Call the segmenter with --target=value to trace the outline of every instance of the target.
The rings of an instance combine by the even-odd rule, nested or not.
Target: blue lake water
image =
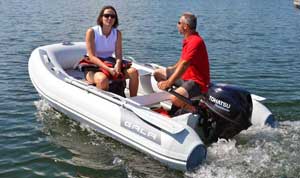
[[[50,1],[30,0],[0,0],[0,7],[0,157],[0,177],[106,177],[116,178],[127,177],[137,178],[168,177],[229,177],[233,178],[246,177],[264,177],[285,178],[300,177],[300,40],[300,10],[295,8],[292,0],[253,0],[249,1],[231,0],[182,1],[178,0],[170,1],[149,0],[143,1],[134,0],[112,1],[54,0]],[[40,99],[29,78],[27,68],[28,59],[33,49],[39,46],[66,41],[84,41],[85,32],[88,27],[95,25],[97,16],[101,7],[111,3],[118,11],[120,23],[119,29],[123,32],[123,53],[132,56],[142,62],[154,62],[163,65],[170,65],[176,62],[180,54],[182,37],[177,32],[176,24],[181,13],[189,10],[198,16],[198,30],[206,42],[211,65],[211,74],[213,82],[221,82],[239,85],[254,93],[269,98],[265,103],[280,121],[278,129],[262,128],[252,128],[243,132],[236,138],[228,142],[221,141],[209,147],[207,161],[196,171],[183,173],[170,170],[151,158],[75,122],[63,115],[51,109],[47,103]]]

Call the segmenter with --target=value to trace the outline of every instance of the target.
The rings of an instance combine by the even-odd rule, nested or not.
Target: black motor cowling
[[[227,139],[231,138],[243,130],[247,129],[251,124],[252,107],[252,103],[251,94],[247,91],[239,87],[231,85],[223,84],[212,84],[210,87],[208,92],[204,99],[204,103],[207,108],[207,114],[206,118],[210,124],[208,129],[207,138],[208,142],[212,142],[217,140],[219,138],[223,138]]]

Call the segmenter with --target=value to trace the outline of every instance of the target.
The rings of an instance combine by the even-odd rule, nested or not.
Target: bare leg
[[[184,102],[175,96],[173,95],[172,94],[171,99],[172,104],[173,104],[178,107],[181,108],[188,110],[189,112],[193,112],[195,111],[195,107],[186,103],[187,102]],[[176,89],[175,92],[188,98],[189,97],[188,92],[182,87],[180,87]]]
[[[160,68],[162,69],[157,69],[153,72],[154,78],[155,78],[157,82],[163,81],[167,79],[166,69],[164,69]]]
[[[94,84],[94,75],[95,73],[91,71],[87,72],[86,76],[86,80],[87,80],[89,84]]]
[[[137,95],[138,87],[139,83],[138,72],[136,69],[131,67],[131,68],[128,69],[125,74],[126,78],[129,78],[129,85],[130,97],[136,96]]]
[[[100,72],[96,72],[94,75],[94,76],[93,80],[96,85],[97,88],[104,90],[108,90],[109,88],[109,81],[107,77],[104,73]]]

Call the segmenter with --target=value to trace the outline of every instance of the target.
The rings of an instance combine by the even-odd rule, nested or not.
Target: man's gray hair
[[[193,14],[189,12],[184,12],[182,16],[184,17],[185,21],[185,22],[192,30],[196,30],[197,24],[197,17]]]

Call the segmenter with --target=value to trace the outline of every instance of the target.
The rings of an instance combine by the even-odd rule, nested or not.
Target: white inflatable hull
[[[68,44],[56,44],[37,48],[31,54],[28,67],[31,80],[34,86],[42,98],[48,101],[52,107],[74,119],[86,124],[98,131],[121,142],[145,153],[150,155],[164,164],[172,168],[180,170],[189,170],[194,168],[201,164],[206,157],[206,147],[198,135],[193,128],[196,124],[198,118],[192,114],[188,113],[171,119],[163,116],[150,110],[147,105],[169,98],[167,92],[150,93],[156,90],[150,74],[153,66],[149,67],[136,63],[134,65],[139,71],[140,75],[140,83],[139,92],[141,96],[130,98],[124,98],[115,94],[97,89],[96,87],[87,84],[75,75],[71,75],[68,71],[75,71],[74,67],[86,52],[85,43],[81,42]],[[255,99],[254,111],[260,114],[258,115],[253,114],[252,123],[256,125],[264,125],[271,112]]]

